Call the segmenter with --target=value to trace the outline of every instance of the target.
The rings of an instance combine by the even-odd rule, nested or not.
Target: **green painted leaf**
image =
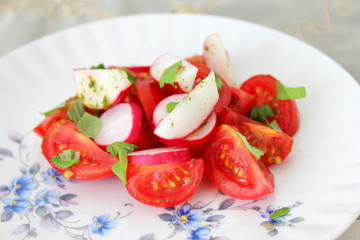
[[[102,122],[101,122],[100,118],[97,117],[86,112],[84,112],[82,116],[77,123],[77,129],[81,132],[87,136],[94,139],[100,130]]]
[[[278,79],[276,82],[276,100],[281,100],[298,99],[305,98],[306,96],[306,90],[304,87],[290,88],[285,87]]]
[[[286,215],[290,213],[291,209],[287,207],[283,207],[283,208],[278,209],[273,212],[270,216],[270,220],[285,216]]]
[[[247,141],[246,137],[241,134],[242,133],[236,132],[234,133],[241,138],[247,148],[252,154],[256,159],[258,159],[265,154],[264,153],[262,150],[261,150],[253,146]]]
[[[71,150],[73,149],[64,150],[64,151],[58,155],[54,156],[50,161],[56,165],[63,168],[67,168],[74,165],[78,163],[81,155],[81,153],[77,151]]]
[[[260,225],[266,229],[266,230],[271,231],[275,229],[275,227],[273,223],[268,221],[264,221],[266,222],[262,222]]]
[[[181,60],[177,62],[165,69],[161,76],[159,80],[160,85],[161,89],[165,84],[169,84],[175,87],[176,88],[175,82],[176,76],[179,70],[179,68],[182,64],[182,62]]]

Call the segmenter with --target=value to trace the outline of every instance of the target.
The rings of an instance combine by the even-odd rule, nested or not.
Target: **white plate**
[[[360,87],[345,70],[322,53],[300,41],[270,29],[242,21],[203,15],[161,14],[123,17],[77,27],[48,36],[18,49],[0,60],[0,105],[1,109],[0,142],[0,190],[2,222],[0,222],[0,235],[2,239],[26,239],[26,235],[37,235],[37,239],[83,239],[146,239],[226,239],[334,239],[343,233],[359,215],[360,199],[360,166],[358,150],[360,141]],[[72,68],[94,65],[101,62],[110,65],[134,65],[149,64],[158,56],[164,53],[170,53],[186,57],[201,52],[203,42],[207,35],[216,32],[220,33],[230,55],[232,68],[238,83],[255,74],[272,74],[289,86],[306,86],[309,97],[297,102],[301,115],[301,127],[295,138],[294,148],[288,159],[282,164],[271,168],[275,176],[276,188],[273,194],[255,201],[240,201],[221,195],[205,181],[187,206],[177,206],[173,209],[156,208],[139,204],[130,198],[117,177],[91,182],[62,182],[57,179],[48,179],[47,171],[49,167],[40,152],[40,139],[30,131],[42,118],[39,112],[47,110],[75,94],[71,73]],[[27,199],[26,209],[5,207],[16,197],[15,186],[22,183],[31,190],[17,193]],[[272,208],[277,209],[290,206],[291,214],[270,223],[266,212]],[[173,214],[179,209],[185,215],[189,210],[199,218],[182,225],[177,225],[179,219]],[[36,198],[45,193],[44,189],[54,194],[53,205],[36,202]],[[108,228],[109,236],[105,238],[102,231],[89,235],[89,227]],[[101,227],[95,221],[100,215],[108,222]],[[35,174],[27,182],[21,177],[24,172]],[[189,238],[196,233],[204,238]],[[19,201],[15,206],[22,205],[25,201]],[[4,213],[3,207],[11,211]],[[192,231],[189,224],[196,226]]]

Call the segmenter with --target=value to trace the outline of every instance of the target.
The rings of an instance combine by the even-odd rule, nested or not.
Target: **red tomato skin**
[[[215,187],[225,194],[235,198],[246,200],[259,198],[271,193],[274,191],[274,178],[272,174],[268,169],[261,159],[256,159],[247,149],[240,137],[236,135],[237,129],[228,125],[220,125],[215,134],[205,148],[205,170],[210,180]]]
[[[67,120],[68,118],[67,112],[69,108],[70,108],[72,104],[77,98],[75,97],[68,99],[64,107],[57,109],[47,117],[33,129],[34,132],[41,137],[44,137],[46,133],[46,132],[52,125],[58,121],[63,120]]]
[[[234,111],[230,109],[226,109],[221,116],[220,121],[221,124],[226,124],[234,126],[238,129],[240,133],[246,137],[249,143],[256,147],[260,149],[265,153],[261,156],[261,160],[268,166],[281,163],[287,158],[291,151],[293,144],[293,139],[286,134],[285,133],[276,131],[267,126],[266,125],[251,119]]]
[[[79,180],[91,180],[109,177],[113,175],[111,168],[118,160],[118,158],[113,157],[108,153],[104,151],[89,138],[77,130],[76,124],[68,120],[60,120],[51,126],[44,137],[41,146],[44,157],[47,159],[51,166],[66,177]],[[67,149],[70,149],[81,152],[80,162],[70,167],[66,168],[60,167],[51,162],[52,158]]]
[[[256,106],[262,106],[263,104],[267,104],[273,109],[276,114],[274,117],[268,119],[269,122],[276,120],[280,128],[287,134],[291,137],[298,131],[300,123],[299,118],[299,114],[297,106],[295,100],[275,100],[276,96],[276,83],[277,79],[270,75],[257,75],[252,77],[247,80],[241,85],[240,89],[251,94],[255,96],[256,102]]]
[[[231,95],[231,100],[228,106],[228,108],[232,109],[237,112],[241,114],[247,114],[255,104],[256,102],[255,97],[252,95],[240,89],[233,86],[230,87]]]
[[[191,198],[197,190],[201,182],[204,170],[204,162],[202,158],[197,158],[185,162],[150,165],[141,165],[129,164],[127,171],[127,183],[126,188],[129,194],[138,201],[148,205],[159,207],[171,207],[185,202]]]

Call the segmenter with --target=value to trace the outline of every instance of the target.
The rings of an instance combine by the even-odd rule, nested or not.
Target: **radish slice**
[[[167,145],[170,146],[187,147],[192,148],[192,149],[203,145],[208,141],[215,129],[217,120],[215,112],[213,112],[205,123],[198,129],[194,132],[188,136],[182,139],[172,139],[168,140],[164,139],[160,139]]]
[[[219,96],[215,80],[215,75],[212,70],[209,75],[203,80],[188,94],[183,98],[170,114],[159,123],[155,129],[154,134],[163,139],[178,139],[186,137],[200,127],[204,123],[211,113],[219,98]]]
[[[134,143],[140,135],[142,122],[142,109],[138,104],[134,103],[121,103],[104,112],[100,118],[102,125],[100,131],[94,139],[95,143],[101,146],[105,146],[110,145],[114,142],[123,142]]]
[[[128,154],[128,160],[129,164],[135,164],[148,165],[161,164],[174,163],[188,161],[191,159],[191,152],[189,148],[163,147],[165,148],[156,148],[133,152]]]
[[[166,69],[175,63],[179,61],[182,61],[181,69],[179,69],[175,79],[175,83],[182,91],[183,92],[190,92],[193,87],[196,76],[198,69],[187,61],[186,60],[179,57],[168,54],[166,54],[157,58],[154,62],[150,68],[150,73],[153,78],[157,81],[159,82],[160,79],[165,69]]]
[[[155,126],[170,113],[167,112],[167,105],[172,102],[179,102],[187,95],[185,94],[175,94],[168,97],[167,97],[157,104],[154,110],[153,115],[153,123]]]
[[[207,37],[207,38],[204,43],[204,50],[203,54],[206,65],[211,69],[223,79],[230,85],[233,85],[234,82],[232,73],[230,67],[229,57],[227,52],[224,47],[224,45],[221,39],[219,34],[212,34]]]
[[[127,74],[123,71],[115,69],[87,69],[83,70],[73,70],[73,76],[75,83],[77,96],[83,100],[83,104],[87,107],[91,109],[106,109],[120,102],[128,93],[130,91],[131,83],[128,79]]]

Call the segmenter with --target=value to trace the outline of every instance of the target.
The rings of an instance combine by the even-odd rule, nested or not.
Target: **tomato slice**
[[[63,175],[65,177],[80,180],[89,180],[103,178],[113,175],[111,168],[118,160],[118,158],[113,157],[108,153],[104,151],[89,138],[77,130],[75,123],[68,120],[62,120],[53,124],[47,132],[43,139],[41,147],[45,158],[49,161],[50,165]],[[55,156],[68,149],[81,152],[80,161],[76,164],[67,168],[63,168],[56,165],[51,162],[51,159]]]
[[[212,184],[222,192],[232,197],[246,200],[259,198],[273,192],[274,188],[274,180],[273,176],[261,159],[257,159],[251,154],[238,134],[238,130],[231,126],[223,124],[219,126],[215,134],[206,147],[205,152],[205,170]]]
[[[282,130],[284,132],[290,136],[292,136],[296,133],[299,128],[299,113],[296,104],[294,100],[276,100],[276,80],[273,76],[269,75],[256,75],[247,80],[241,85],[240,89],[245,91],[255,96],[256,102],[256,106],[260,107],[265,104],[268,104],[273,110],[276,115],[274,117],[268,118],[268,121],[276,120],[277,123]]]
[[[245,136],[249,143],[258,148],[262,150],[264,154],[261,158],[266,165],[278,164],[284,161],[287,157],[291,151],[293,143],[293,139],[286,134],[282,132],[277,131],[263,124],[253,120],[230,109],[226,109],[222,114],[220,120],[220,124],[226,124],[236,126],[241,134]]]
[[[56,122],[60,120],[67,119],[68,119],[67,111],[75,100],[78,98],[74,97],[67,100],[65,106],[57,109],[53,112],[47,117],[39,124],[32,130],[41,137],[44,137],[47,130]]]
[[[232,86],[230,87],[231,93],[231,100],[228,106],[228,108],[232,109],[235,111],[236,111],[241,114],[247,114],[255,104],[256,102],[254,96],[238,88]]]
[[[197,159],[193,159],[184,162],[150,165],[141,165],[129,164],[127,170],[127,179],[128,183],[126,186],[127,190],[132,197],[141,202],[150,205],[160,207],[170,207],[185,202],[195,193],[199,186],[203,175],[204,167],[203,158],[198,158]]]
[[[225,107],[228,106],[231,100],[231,93],[230,86],[224,80],[220,78],[223,84],[223,86],[219,91],[219,99],[217,103],[214,108],[215,113],[218,115],[222,112]],[[189,61],[192,65],[193,65],[198,68],[197,77],[196,75],[195,85],[197,84],[206,77],[207,77],[211,70],[211,69],[206,66],[202,56],[194,56],[185,60]]]

